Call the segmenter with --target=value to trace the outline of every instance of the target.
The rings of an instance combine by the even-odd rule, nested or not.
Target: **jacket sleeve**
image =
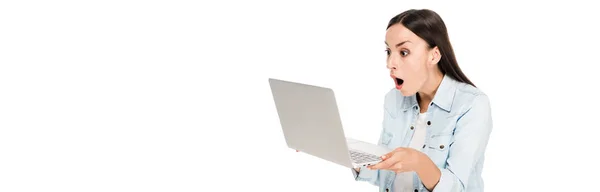
[[[462,192],[467,190],[468,182],[475,176],[479,176],[473,174],[482,174],[473,172],[476,165],[484,160],[484,155],[488,140],[492,130],[492,124],[491,111],[488,97],[483,94],[476,96],[471,106],[457,121],[455,132],[455,139],[449,150],[449,155],[446,164],[446,168],[441,170],[441,176],[436,186],[434,187],[433,192]]]

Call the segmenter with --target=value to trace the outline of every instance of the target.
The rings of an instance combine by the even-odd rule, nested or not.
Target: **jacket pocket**
[[[452,144],[454,138],[453,134],[449,133],[450,134],[438,134],[432,135],[427,145],[429,149],[428,154],[428,155],[431,159],[437,166],[441,168],[445,168],[445,163],[448,156],[449,149],[451,144]]]
[[[445,134],[441,135],[433,135],[430,140],[429,144],[429,148],[438,151],[447,151],[453,137],[453,135],[449,134]]]

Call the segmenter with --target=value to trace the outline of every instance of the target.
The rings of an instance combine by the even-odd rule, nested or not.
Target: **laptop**
[[[391,151],[391,149],[356,139],[346,137],[343,128],[335,97],[333,90],[329,88],[295,82],[272,78],[269,78],[269,83],[283,133],[288,147],[331,162],[350,168],[362,167],[375,164],[381,161],[380,156]]]

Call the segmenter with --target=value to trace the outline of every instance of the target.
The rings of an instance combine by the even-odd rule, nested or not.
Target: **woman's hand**
[[[421,160],[425,154],[421,152],[411,148],[406,148],[400,147],[382,156],[382,161],[374,165],[368,166],[369,169],[379,169],[390,170],[398,173],[402,172],[415,171],[419,170]]]
[[[389,170],[393,171],[397,173],[403,172],[412,171],[416,172],[422,182],[429,191],[432,191],[438,183],[441,176],[441,171],[426,154],[411,148],[398,148],[393,151],[389,153],[382,156],[383,161],[382,161],[377,164],[367,167],[373,169],[380,169]]]

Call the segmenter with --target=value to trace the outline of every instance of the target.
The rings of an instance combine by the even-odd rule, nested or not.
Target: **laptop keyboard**
[[[381,160],[378,156],[367,153],[360,151],[351,149],[349,150],[350,152],[351,158],[354,162],[355,163],[359,164],[369,162],[377,161]]]

